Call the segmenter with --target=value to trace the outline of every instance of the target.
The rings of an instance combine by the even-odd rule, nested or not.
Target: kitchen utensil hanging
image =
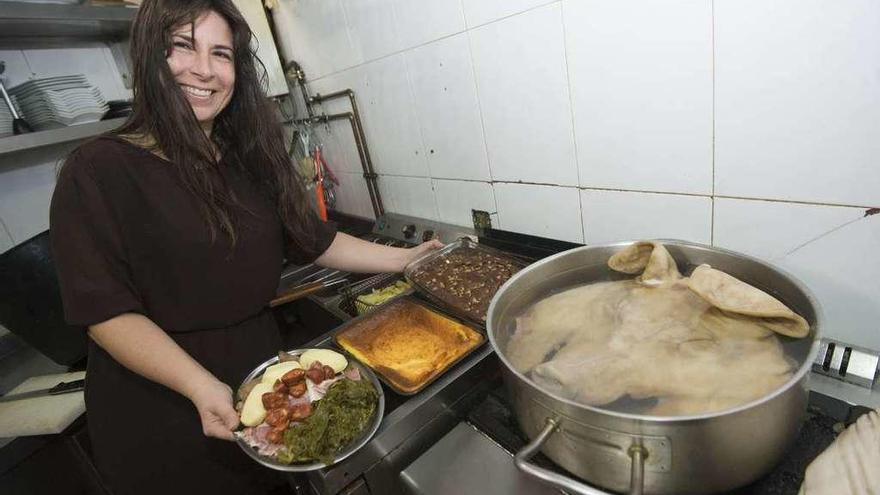
[[[16,135],[33,132],[32,128],[28,123],[18,112],[15,105],[6,90],[1,77],[0,80],[0,95],[7,105],[13,120],[13,133]],[[0,61],[0,75],[5,71],[5,62]]]
[[[323,144],[317,144],[315,150],[316,182],[319,182],[323,192],[324,203],[327,209],[334,209],[336,204],[335,186],[339,186],[339,181],[327,163],[324,157],[323,148]]]

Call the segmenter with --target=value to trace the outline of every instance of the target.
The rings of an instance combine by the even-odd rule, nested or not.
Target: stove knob
[[[425,230],[422,235],[422,242],[426,242],[434,238],[434,231],[432,230]]]
[[[411,239],[414,235],[416,230],[416,226],[413,224],[408,224],[403,226],[402,231],[403,234],[406,239]]]

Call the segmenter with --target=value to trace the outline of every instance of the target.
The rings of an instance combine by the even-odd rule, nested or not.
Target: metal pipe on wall
[[[352,112],[321,117],[332,120],[337,120],[341,118],[348,118],[351,125],[368,190],[371,198],[371,202],[376,218],[384,214],[384,209],[376,180],[378,175],[374,172],[365,134],[353,91],[349,89],[332,93],[323,97],[319,95],[314,99],[308,95],[308,91],[306,87],[306,77],[303,69],[295,60],[291,60],[283,66],[287,80],[295,80],[300,89],[308,115],[308,120],[294,120],[293,122],[304,123],[316,118],[315,114],[312,108],[313,103],[344,95],[348,95],[352,108]],[[281,47],[275,27],[272,2],[264,2],[263,7],[267,17],[271,34],[276,46]]]
[[[359,136],[365,160],[367,172],[373,177],[373,185],[376,189],[376,195],[380,212],[381,210],[384,214],[384,210],[375,180],[377,176],[373,167],[372,161],[368,146],[366,137],[358,108],[354,91],[350,89],[344,89],[324,95],[317,94],[308,98],[309,104],[314,103],[321,103],[328,100],[343,97],[348,97],[352,110],[356,132]]]
[[[384,214],[384,210],[376,179],[378,177],[369,165],[367,161],[367,153],[365,140],[362,139],[362,135],[358,132],[355,115],[351,112],[346,112],[335,114],[314,116],[309,118],[292,120],[292,123],[299,125],[327,123],[332,121],[341,120],[348,120],[352,130],[362,167],[364,176],[374,213],[377,218]]]

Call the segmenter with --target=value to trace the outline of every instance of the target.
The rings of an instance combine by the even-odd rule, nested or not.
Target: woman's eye
[[[217,51],[219,52],[215,52],[215,55],[220,57],[226,60],[232,60],[232,55],[229,53],[225,51]]]
[[[191,49],[192,45],[188,42],[180,40],[177,40],[173,42],[173,46],[176,48]]]

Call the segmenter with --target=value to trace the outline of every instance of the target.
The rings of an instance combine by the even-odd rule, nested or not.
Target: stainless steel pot
[[[612,272],[606,264],[610,256],[633,243],[629,242],[576,248],[540,261],[519,272],[500,288],[489,307],[486,324],[489,340],[503,363],[503,374],[519,424],[531,441],[514,459],[522,471],[570,492],[590,495],[605,493],[570,477],[532,465],[528,459],[539,450],[571,473],[603,488],[621,492],[663,494],[710,493],[733,489],[758,479],[776,464],[797,435],[806,411],[808,371],[817,352],[822,318],[819,306],[809,291],[792,276],[760,260],[734,252],[682,241],[663,241],[683,273],[704,262],[761,289],[779,299],[811,323],[810,335],[802,339],[781,338],[786,354],[800,364],[793,376],[783,387],[762,398],[728,411],[690,416],[663,417],[622,413],[583,405],[544,391],[512,367],[504,352],[515,327],[515,318],[531,305],[549,295],[569,287],[597,281],[626,278]]]

